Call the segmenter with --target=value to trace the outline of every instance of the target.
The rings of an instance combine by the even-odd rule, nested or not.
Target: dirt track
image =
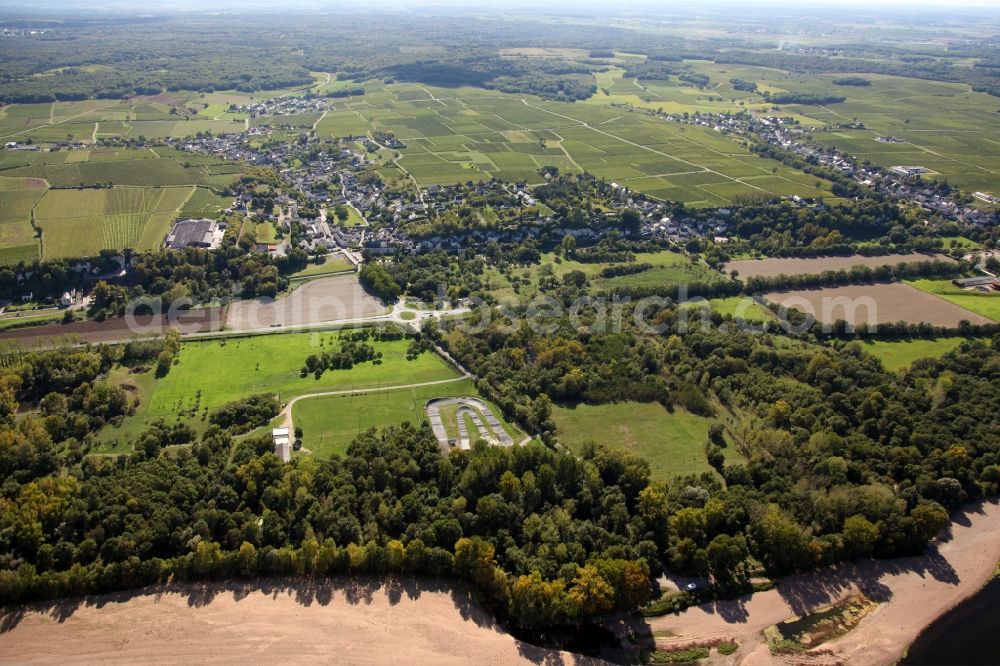
[[[989,324],[993,322],[987,318],[904,283],[859,285],[809,290],[775,292],[763,295],[766,300],[811,314],[821,323],[832,323],[837,320],[843,320],[855,324],[872,321],[877,324],[894,323],[900,321],[911,323],[927,322],[932,325],[954,327],[962,320],[967,320],[972,324]]]
[[[575,663],[576,655],[545,650],[517,640],[502,631],[485,611],[473,603],[467,594],[435,581],[400,580],[385,582],[340,578],[327,582],[269,581],[247,585],[178,586],[169,591],[155,590],[134,594],[107,595],[76,603],[36,606],[23,615],[6,611],[0,616],[0,661],[7,663],[50,664],[122,663],[160,664],[173,663],[222,664],[300,663],[401,664],[411,665],[468,664]]]
[[[774,258],[741,260],[729,262],[724,269],[727,273],[737,270],[741,278],[756,277],[774,277],[782,274],[789,275],[800,275],[819,274],[825,271],[848,270],[855,266],[862,265],[872,268],[903,263],[934,261],[955,262],[951,258],[940,254],[931,255],[918,253],[909,253],[869,257],[861,255],[820,257],[812,258]]]

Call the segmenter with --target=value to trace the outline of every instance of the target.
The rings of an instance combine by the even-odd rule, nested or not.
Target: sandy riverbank
[[[502,664],[540,663],[569,664],[582,661],[576,655],[541,649],[513,638],[498,627],[490,615],[472,602],[467,594],[443,583],[406,580],[389,582],[340,578],[311,586],[298,581],[272,581],[247,586],[237,585],[176,586],[163,590],[146,590],[133,594],[108,595],[53,605],[33,605],[24,612],[0,611],[0,663],[39,664],[141,663],[146,664],[198,663],[203,664],[314,663],[431,665],[479,663]]]
[[[0,663],[49,664],[199,662],[213,664],[277,662],[375,664],[404,661],[408,664],[523,663],[569,664],[592,661],[573,654],[542,649],[511,637],[463,592],[443,582],[338,578],[326,581],[268,581],[252,584],[181,585],[0,611]],[[780,580],[776,589],[738,600],[708,604],[648,622],[651,631],[672,633],[673,637],[655,639],[661,647],[701,644],[722,639],[739,642],[740,648],[733,657],[718,658],[726,663],[882,666],[894,663],[922,629],[976,591],[992,576],[1000,550],[1000,503],[982,503],[954,516],[949,537],[920,557],[850,563]],[[771,655],[760,634],[765,627],[838,601],[859,592],[881,604],[846,636],[794,657]]]
[[[738,642],[741,647],[731,661],[748,665],[803,663],[816,664],[848,664],[860,666],[881,666],[895,663],[923,629],[964,599],[978,591],[993,574],[1000,552],[1000,503],[990,502],[975,505],[953,517],[949,539],[932,548],[926,556],[880,561],[871,560],[845,564],[815,572],[782,579],[775,589],[738,600],[709,604],[689,609],[681,615],[658,618],[648,622],[653,631],[674,633],[677,637],[656,639],[659,646],[683,645],[721,638]],[[764,628],[793,616],[807,614],[822,606],[839,601],[859,591],[881,604],[850,633],[804,654],[791,657],[772,656],[760,633]]]

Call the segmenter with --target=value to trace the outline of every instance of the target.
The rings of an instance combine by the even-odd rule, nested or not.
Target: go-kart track
[[[467,425],[466,418],[470,420],[477,431],[480,438],[494,445],[512,446],[514,441],[494,414],[490,406],[480,399],[471,397],[459,397],[457,398],[437,398],[428,401],[425,408],[429,420],[442,452],[446,453],[455,447],[467,450],[471,448],[472,439]],[[458,405],[455,416],[457,424],[457,438],[450,437],[441,415],[441,408]]]

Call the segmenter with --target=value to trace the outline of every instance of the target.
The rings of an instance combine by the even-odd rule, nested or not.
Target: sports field
[[[152,249],[160,246],[174,220],[195,188],[190,186],[163,188],[117,187],[106,189],[62,190],[49,190],[36,206],[34,213],[36,224],[42,229],[42,254],[44,259],[66,258],[97,255],[101,249]]]
[[[672,413],[658,403],[623,402],[601,405],[553,406],[552,417],[556,424],[558,441],[576,453],[580,452],[587,441],[599,442],[612,447],[623,449],[648,461],[654,475],[661,480],[668,481],[679,475],[694,474],[712,470],[707,461],[703,448],[713,419],[696,416],[678,408]],[[730,446],[723,450],[728,460],[735,460],[739,456]]]

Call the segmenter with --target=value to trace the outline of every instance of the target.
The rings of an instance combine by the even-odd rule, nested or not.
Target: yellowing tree
[[[573,585],[568,594],[571,609],[575,615],[591,615],[598,612],[610,610],[613,606],[614,598],[614,589],[603,578],[595,567],[589,565],[578,568],[577,573],[573,581]]]

